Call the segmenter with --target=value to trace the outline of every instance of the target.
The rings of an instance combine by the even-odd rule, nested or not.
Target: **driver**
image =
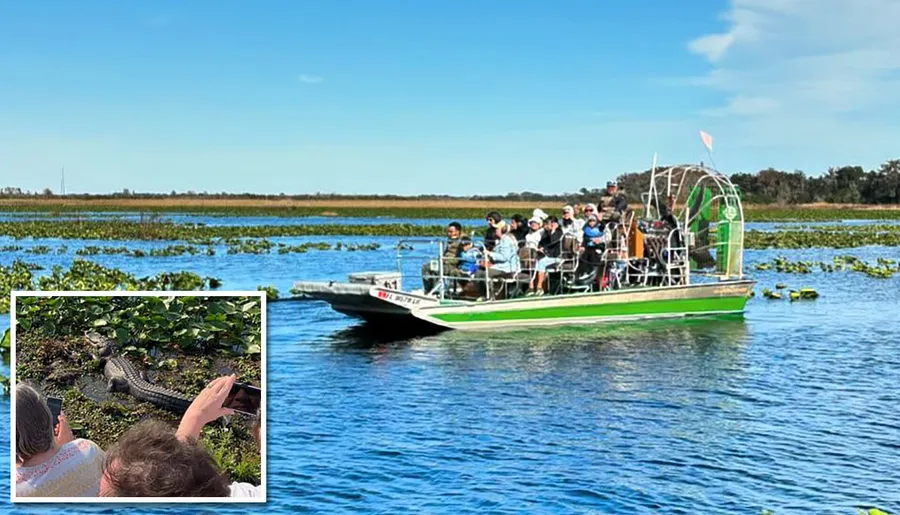
[[[459,262],[459,258],[461,251],[460,241],[461,233],[461,225],[457,222],[451,222],[447,228],[447,235],[448,239],[445,244],[443,256],[442,255],[444,275],[447,275],[449,271],[457,269]],[[422,265],[422,277],[423,287],[426,293],[433,289],[438,278],[439,270],[431,270],[431,262]]]
[[[627,199],[624,193],[618,190],[617,181],[609,181],[607,184],[607,190],[605,195],[601,197],[599,204],[599,208],[602,222],[619,220],[628,207]]]

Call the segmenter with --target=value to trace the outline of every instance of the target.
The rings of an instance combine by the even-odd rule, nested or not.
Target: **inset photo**
[[[11,315],[11,497],[13,502],[120,502],[126,500],[152,502],[265,502],[266,459],[265,386],[265,292],[151,292],[13,292]]]

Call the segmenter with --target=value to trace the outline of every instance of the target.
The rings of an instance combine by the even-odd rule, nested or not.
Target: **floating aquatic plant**
[[[788,290],[788,297],[792,302],[798,300],[813,300],[819,297],[819,295],[813,288],[802,288],[798,290]],[[763,288],[762,293],[763,298],[778,300],[783,299],[783,294],[778,291],[773,291],[767,288]],[[777,290],[782,290],[787,288],[787,286],[780,283],[775,286]]]
[[[849,271],[858,272],[874,278],[889,278],[900,271],[900,267],[895,259],[878,258],[875,264],[870,264],[852,255],[836,256],[831,263],[806,261],[790,261],[782,256],[776,257],[770,262],[755,264],[753,269],[761,271],[774,270],[780,273],[791,273],[808,274],[813,272],[817,266],[821,272],[830,273],[840,271]]]
[[[221,286],[221,281],[212,277],[202,277],[192,272],[183,271],[175,272],[163,272],[155,275],[140,278],[115,268],[108,268],[93,262],[82,259],[75,259],[70,268],[66,269],[58,265],[53,267],[50,274],[35,278],[33,271],[41,267],[17,259],[8,267],[0,265],[0,313],[9,312],[10,292],[14,290],[76,291],[137,290],[193,290],[214,289]]]
[[[277,300],[279,297],[279,290],[273,286],[263,286],[261,285],[256,287],[258,291],[265,291],[267,300]]]

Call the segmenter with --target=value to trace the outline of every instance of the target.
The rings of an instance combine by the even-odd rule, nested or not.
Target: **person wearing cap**
[[[582,242],[582,232],[584,224],[584,220],[576,219],[574,215],[575,212],[572,206],[567,205],[563,209],[563,216],[560,225],[564,233],[574,234],[579,244]]]
[[[601,197],[599,205],[601,221],[606,222],[612,220],[618,220],[621,216],[628,206],[627,199],[624,193],[617,190],[617,181],[609,181],[607,184],[607,190],[605,195]]]
[[[495,234],[497,242],[493,251],[485,251],[485,258],[490,262],[489,266],[480,269],[476,272],[475,277],[482,298],[486,296],[486,282],[488,278],[492,280],[509,278],[518,273],[520,266],[518,252],[518,243],[515,237],[510,231],[510,226],[502,221],[495,223]],[[498,291],[500,284],[493,284],[492,292]]]
[[[595,214],[590,214],[583,229],[583,247],[587,249],[599,247],[603,241],[603,230],[599,224],[599,217]]]
[[[458,269],[466,275],[472,277],[477,271],[480,254],[478,250],[474,248],[472,240],[467,236],[463,236],[460,240],[460,245],[462,252],[460,256]]]
[[[542,219],[534,215],[529,221],[528,225],[530,230],[525,238],[525,246],[536,249],[540,246],[541,238],[543,237],[544,231],[542,227],[543,223]]]

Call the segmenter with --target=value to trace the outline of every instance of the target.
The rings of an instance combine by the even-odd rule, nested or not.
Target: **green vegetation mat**
[[[274,250],[281,254],[314,250],[376,250],[382,247],[377,243],[344,245],[319,242],[290,245],[268,241],[267,237],[343,236],[440,237],[447,229],[442,225],[383,224],[262,225],[238,226],[207,226],[198,224],[150,223],[119,221],[41,221],[30,222],[0,222],[0,235],[16,238],[57,238],[66,239],[187,241],[189,245],[173,245],[149,251],[124,247],[106,247],[90,246],[77,250],[76,254],[125,254],[137,257],[153,256],[200,255],[216,255],[212,245],[228,245],[228,254],[245,253],[269,253]],[[746,232],[745,247],[751,249],[774,248],[807,248],[820,247],[843,248],[870,245],[900,246],[900,225],[882,224],[863,226],[846,224],[817,227],[797,226],[786,230],[772,231],[750,230]],[[65,246],[54,249],[44,245],[30,248],[32,253],[67,253]],[[483,234],[482,227],[465,227],[465,233]],[[21,251],[21,246],[7,245],[0,250]],[[204,250],[196,245],[206,245]]]
[[[51,219],[56,216],[92,218],[95,214],[148,213],[152,215],[180,213],[210,216],[340,217],[386,217],[391,218],[461,220],[482,218],[492,209],[489,202],[484,208],[402,207],[303,206],[289,207],[247,206],[233,207],[211,206],[103,206],[61,205],[36,203],[32,204],[0,205],[0,213],[12,213],[16,214],[35,213]],[[870,209],[827,207],[813,207],[746,205],[743,210],[747,221],[827,221],[850,220],[900,220],[900,209]],[[516,209],[500,208],[500,212],[507,218],[515,214],[530,215],[531,209]],[[559,201],[560,210],[563,205],[575,201]],[[434,200],[432,204],[440,204],[441,200]],[[639,212],[641,206],[634,206]]]
[[[130,359],[135,366],[146,371],[151,382],[195,397],[213,378],[236,372],[238,382],[261,385],[260,351],[261,303],[256,297],[20,297],[17,306],[17,379],[36,385],[46,394],[63,397],[63,406],[76,437],[90,439],[106,450],[127,429],[145,418],[159,419],[177,427],[180,416],[124,394],[105,392],[106,380],[91,346],[83,337],[84,330],[93,330],[109,336],[115,341],[119,353]],[[252,433],[253,419],[237,415],[226,422],[220,421],[209,424],[202,432],[202,440],[221,468],[232,480],[260,484],[260,459]]]
[[[821,260],[817,262],[809,261],[791,261],[782,256],[777,257],[769,262],[756,264],[753,270],[762,271],[773,270],[779,273],[807,274],[817,271],[828,273],[846,271],[862,273],[870,277],[890,279],[895,274],[900,273],[900,266],[897,259],[879,257],[873,265],[851,255],[835,256],[830,264]]]
[[[153,276],[140,278],[115,268],[109,268],[87,260],[76,259],[69,269],[56,265],[48,275],[37,277],[33,273],[44,269],[39,265],[26,262],[17,259],[9,266],[0,265],[0,313],[7,313],[10,308],[10,292],[14,290],[21,291],[94,291],[127,290],[136,291],[151,290],[155,291],[174,290],[186,291],[193,290],[213,289],[221,286],[221,280],[211,277],[202,277],[191,272],[164,272]]]

